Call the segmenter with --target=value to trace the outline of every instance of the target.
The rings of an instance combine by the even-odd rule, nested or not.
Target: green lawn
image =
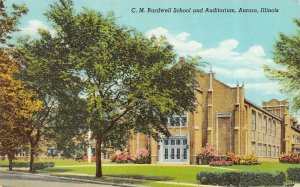
[[[286,172],[288,167],[300,167],[300,164],[295,164],[277,163],[263,163],[260,165],[249,165],[251,166],[237,165],[225,167],[228,168],[240,170],[247,171],[281,171]]]
[[[164,180],[178,182],[186,182],[193,183],[197,182],[196,179],[196,174],[202,170],[212,169],[214,168],[199,166],[180,166],[176,165],[172,166],[168,165],[169,166],[163,165],[143,165],[122,164],[118,165],[103,165],[103,174],[107,176],[124,177],[128,178],[130,177],[137,178],[141,178],[153,180]],[[80,166],[78,167],[57,167],[46,169],[47,172],[72,173],[78,173],[94,175],[95,173],[95,166]]]
[[[103,173],[106,178],[117,177],[121,177],[126,179],[131,178],[137,179],[141,179],[145,182],[143,184],[148,186],[169,186],[166,184],[153,182],[156,181],[168,181],[175,182],[192,183],[196,184],[196,175],[199,171],[206,170],[225,170],[248,171],[281,171],[286,172],[287,168],[292,167],[300,167],[300,164],[267,163],[263,163],[260,165],[253,165],[249,166],[241,165],[237,165],[225,167],[221,167],[213,168],[208,166],[190,165],[149,165],[127,164],[103,164]],[[39,162],[46,161],[55,161],[55,167],[42,170],[38,172],[44,172],[55,175],[78,175],[82,174],[82,177],[90,177],[95,175],[95,163],[89,164],[85,162],[77,162],[73,160],[39,160]],[[6,164],[8,163],[0,160],[0,165]]]
[[[245,166],[239,165],[224,167],[213,168],[209,167],[199,166],[160,165],[135,165],[131,164],[109,165],[103,165],[103,174],[107,176],[123,177],[127,178],[131,177],[136,178],[141,178],[153,180],[164,180],[178,182],[182,182],[193,183],[197,182],[196,179],[196,175],[199,171],[211,169],[218,170],[230,169],[248,171],[281,171],[286,172],[287,168],[292,167],[300,167],[300,164],[293,164],[271,163],[262,163],[261,165]],[[72,173],[78,173],[93,175],[95,174],[95,166],[79,166],[75,167],[69,166],[67,167],[56,167],[47,169],[47,172]]]

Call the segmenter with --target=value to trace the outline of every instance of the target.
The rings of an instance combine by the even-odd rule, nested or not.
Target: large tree
[[[21,15],[27,13],[27,8],[23,5],[12,5],[13,11],[8,13],[3,1],[0,1],[0,43],[1,41],[0,48],[0,132],[1,136],[0,141],[0,151],[8,156],[9,162],[9,169],[12,170],[12,162],[15,155],[20,151],[21,145],[26,144],[26,134],[28,125],[32,116],[41,106],[41,102],[36,98],[36,94],[30,90],[26,89],[23,81],[17,79],[17,75],[19,74],[21,66],[20,62],[14,56],[12,52],[13,51],[12,44],[8,43],[11,38],[11,34],[15,31],[17,31],[16,26]]]
[[[42,31],[39,39],[24,42],[21,46],[21,51],[27,64],[28,71],[32,72],[33,77],[40,85],[48,88],[48,94],[55,98],[66,110],[76,107],[74,111],[69,113],[69,120],[80,117],[84,120],[86,127],[92,131],[92,138],[96,140],[96,177],[102,177],[101,160],[101,151],[108,145],[116,147],[125,144],[131,131],[140,132],[156,138],[162,133],[168,136],[167,119],[173,115],[194,110],[194,104],[195,100],[194,91],[196,85],[195,76],[196,70],[193,63],[186,63],[176,64],[175,55],[171,45],[163,38],[158,39],[154,38],[148,39],[135,30],[117,24],[114,18],[111,14],[104,16],[100,13],[89,9],[83,9],[80,13],[75,12],[72,0],[61,0],[52,4],[46,16],[56,30],[56,36],[51,36],[49,32]]]
[[[271,79],[279,81],[283,88],[282,91],[285,93],[289,94],[293,102],[293,106],[295,110],[300,110],[300,30],[298,29],[296,33],[289,36],[283,33],[280,33],[279,38],[275,44],[274,56],[273,58],[275,63],[280,66],[276,68],[272,68],[267,66],[266,65],[265,70],[267,74]],[[296,18],[295,22],[298,27],[300,27],[300,20]]]

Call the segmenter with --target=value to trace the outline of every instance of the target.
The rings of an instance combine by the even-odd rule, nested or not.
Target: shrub
[[[53,162],[36,162],[38,163],[34,163],[33,167],[35,168],[33,169],[43,169],[49,167],[54,167],[55,163]],[[12,166],[18,168],[28,168],[30,165],[30,163],[28,162],[13,162]]]
[[[230,161],[234,163],[233,164],[239,165],[241,160],[242,160],[242,157],[237,156],[232,152],[227,152],[225,159],[226,161]]]
[[[219,155],[216,149],[213,145],[207,144],[206,145],[206,146],[202,148],[201,152],[198,156],[199,160],[200,160],[206,164],[207,161],[207,165],[210,161],[212,161],[218,157]]]
[[[200,171],[197,176],[197,180],[202,184],[210,185],[231,186],[231,185],[236,186],[281,186],[284,184],[285,180],[285,174],[282,172],[273,173],[267,172],[244,172],[224,171]]]
[[[241,158],[240,162],[238,163],[241,165],[256,165],[260,164],[260,163],[257,158],[255,154],[252,154]]]
[[[150,163],[150,154],[148,150],[145,148],[141,148],[143,149],[138,149],[135,155],[131,157],[133,158],[132,159],[133,163],[140,164],[146,164]]]
[[[209,162],[209,165],[212,166],[232,166],[233,164],[233,162],[231,161],[219,160],[215,160],[217,161],[213,161]]]
[[[200,184],[211,185],[229,186],[231,185],[238,186],[239,182],[239,175],[237,175],[237,172],[233,172],[215,171],[201,171],[197,176],[197,180],[198,180]]]
[[[119,154],[121,155],[116,155],[116,159],[115,159],[117,163],[129,163],[131,160],[131,158],[129,154]]]
[[[288,179],[293,181],[300,182],[300,168],[289,168],[287,169]]]
[[[280,162],[283,163],[290,163],[295,164],[300,163],[300,156],[296,154],[291,154],[285,155],[286,154],[282,155],[279,159]]]

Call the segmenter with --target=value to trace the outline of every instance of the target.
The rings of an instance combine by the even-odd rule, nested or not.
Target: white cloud
[[[274,66],[274,61],[266,56],[265,51],[261,45],[255,45],[251,46],[246,50],[242,52],[238,52],[237,50],[239,43],[237,40],[232,38],[223,40],[215,47],[209,48],[205,48],[200,41],[192,40],[190,34],[186,32],[182,32],[178,34],[174,34],[169,31],[166,28],[160,27],[147,31],[146,36],[150,37],[153,35],[157,37],[164,36],[168,39],[169,42],[173,45],[176,52],[179,56],[195,55],[199,55],[206,61],[213,65],[213,70],[219,75],[232,78],[241,79],[261,79],[266,78],[263,69],[263,65],[269,65]]]
[[[173,46],[176,52],[179,56],[196,55],[202,56],[203,60],[212,65],[212,70],[216,73],[216,77],[230,86],[234,87],[237,85],[232,83],[236,81],[245,82],[245,87],[246,93],[249,93],[254,100],[260,97],[263,98],[269,98],[280,97],[284,96],[280,92],[280,85],[276,82],[272,82],[266,77],[263,69],[263,65],[268,65],[272,67],[277,67],[273,60],[267,56],[264,48],[258,44],[250,46],[244,51],[239,51],[239,41],[233,38],[225,39],[219,42],[219,44],[213,47],[208,48],[199,41],[191,39],[192,37],[189,33],[183,32],[175,34],[162,27],[158,27],[149,31],[146,35],[149,37],[152,35],[159,37],[164,35]],[[255,101],[259,103],[261,101]]]
[[[28,26],[24,28],[21,28],[21,32],[25,34],[32,35],[37,35],[39,29],[48,30],[53,37],[56,33],[55,30],[51,29],[46,25],[42,22],[38,20],[30,20]]]
[[[188,40],[190,36],[190,34],[185,32],[182,32],[176,35],[171,34],[168,30],[162,27],[157,27],[157,28],[149,30],[146,34],[147,37],[155,36],[158,38],[162,36],[166,37],[170,43],[174,46],[175,51],[181,56],[193,55],[197,55],[198,51],[202,48],[202,44],[194,40]]]
[[[197,53],[202,57],[210,59],[214,61],[217,60],[221,60],[223,61],[235,58],[239,55],[237,52],[233,51],[238,45],[238,41],[234,39],[228,39],[221,42],[220,42],[219,46],[215,48],[212,48],[201,50]]]

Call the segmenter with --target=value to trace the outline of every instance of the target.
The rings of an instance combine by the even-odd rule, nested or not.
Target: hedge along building
[[[176,115],[169,119],[169,125],[170,137],[161,136],[158,142],[148,136],[138,133],[134,135],[129,141],[129,150],[130,154],[134,154],[139,148],[148,147],[151,151],[151,163],[167,163],[190,164],[196,164],[198,155],[201,151],[202,147],[208,143],[214,145],[217,149],[220,155],[224,155],[228,152],[233,152],[238,155],[249,155],[254,153],[258,156],[260,160],[269,161],[277,161],[280,153],[288,153],[292,151],[296,151],[300,152],[300,144],[293,144],[293,136],[300,137],[300,130],[294,126],[295,121],[291,117],[288,112],[288,104],[284,101],[271,100],[270,102],[263,102],[263,107],[260,107],[248,100],[244,96],[244,86],[231,87],[215,79],[212,71],[205,73],[199,70],[196,77],[199,85],[195,92],[197,100],[196,105],[196,110],[192,113],[187,113],[180,115]]]

